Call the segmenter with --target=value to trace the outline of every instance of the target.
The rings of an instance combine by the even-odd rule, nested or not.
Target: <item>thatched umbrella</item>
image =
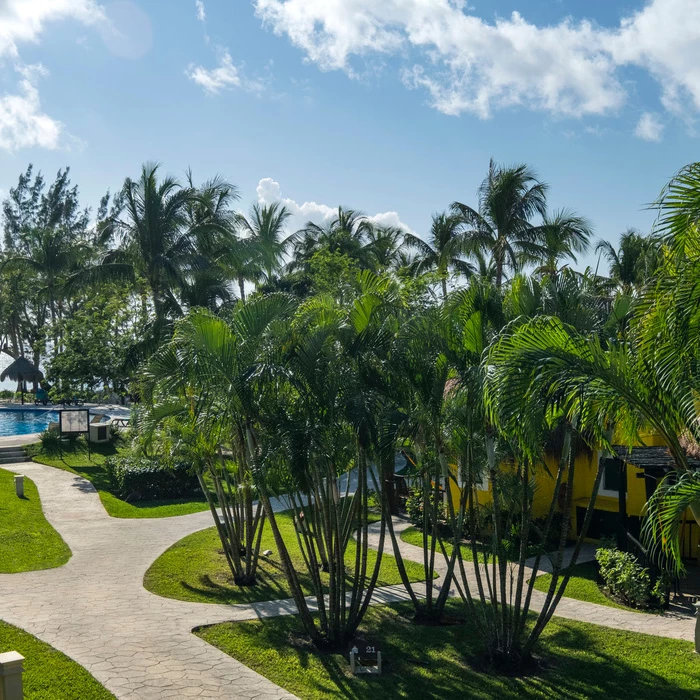
[[[43,373],[33,364],[24,357],[21,356],[8,366],[0,375],[0,381],[4,381],[8,376],[11,380],[20,382],[21,398],[21,403],[24,404],[24,381],[34,382],[43,380]]]

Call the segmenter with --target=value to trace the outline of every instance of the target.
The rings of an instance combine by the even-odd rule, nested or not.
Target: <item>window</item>
[[[612,457],[601,458],[601,465],[603,470],[603,474],[599,494],[605,496],[618,498],[622,479],[624,474],[623,463],[620,459]]]

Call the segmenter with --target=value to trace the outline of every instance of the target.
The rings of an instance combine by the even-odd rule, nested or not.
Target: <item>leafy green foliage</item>
[[[630,606],[642,608],[647,606],[651,597],[652,587],[648,570],[642,567],[634,555],[614,548],[599,548],[596,552],[596,559],[600,566],[600,575],[611,594],[620,599]]]
[[[106,458],[104,468],[114,492],[129,501],[186,498],[201,495],[201,489],[197,478],[191,469],[191,465],[184,463],[170,465],[162,461],[131,456]]]
[[[177,516],[207,510],[208,506],[203,496],[180,499],[163,499],[128,502],[113,492],[113,488],[104,466],[106,459],[119,454],[126,455],[130,454],[130,449],[122,444],[96,444],[92,446],[89,454],[83,439],[71,443],[63,444],[59,455],[49,454],[43,451],[40,444],[27,446],[27,450],[34,461],[71,472],[79,475],[93,483],[108,514],[118,518],[156,518]]]

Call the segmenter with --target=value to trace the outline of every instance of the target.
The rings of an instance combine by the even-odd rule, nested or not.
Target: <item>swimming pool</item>
[[[54,421],[58,421],[58,413],[54,411],[40,410],[34,410],[30,409],[26,410],[2,409],[0,412],[0,436],[25,435],[35,433],[39,433],[47,429],[50,422]]]

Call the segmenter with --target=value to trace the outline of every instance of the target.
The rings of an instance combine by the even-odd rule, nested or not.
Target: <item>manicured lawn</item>
[[[521,678],[499,675],[485,668],[481,660],[481,645],[474,624],[440,627],[413,626],[408,618],[413,610],[409,604],[370,608],[358,636],[379,646],[382,650],[383,676],[351,676],[346,654],[317,654],[305,640],[298,617],[281,617],[260,621],[222,624],[198,630],[197,635],[304,700],[319,700],[331,697],[380,700],[399,698],[488,699],[553,698],[610,699],[615,698],[695,700],[700,696],[700,657],[694,654],[691,643],[614,630],[570,621],[553,621],[544,632],[540,652],[544,660],[539,673]],[[461,611],[457,603],[451,601],[450,606],[456,615]]]
[[[409,544],[423,548],[423,531],[415,527],[410,527],[401,533],[401,539]],[[470,545],[462,545],[462,557],[464,561],[473,561],[473,557],[472,550]],[[452,555],[453,548],[449,542],[444,542],[445,550],[448,556]],[[436,547],[436,558],[443,556],[439,543]],[[430,535],[427,540],[430,542]]]
[[[24,478],[25,498],[21,499],[15,495],[14,474],[0,469],[0,573],[13,573],[58,567],[66,563],[71,555],[70,549],[46,519],[43,514],[37,488],[31,480]]]
[[[258,585],[251,587],[239,587],[234,584],[215,528],[211,528],[189,535],[175,544],[156,560],[145,574],[144,585],[151,592],[165,597],[194,602],[236,604],[292,597],[280,564],[271,530],[266,524],[260,550],[272,549],[273,553],[269,559],[261,558]],[[291,516],[280,512],[278,519],[283,536],[290,545],[290,553],[297,569],[300,573],[305,570],[301,552],[298,547]],[[401,583],[394,558],[385,554],[382,559],[378,587]],[[405,561],[407,572],[413,581],[423,580],[423,565]],[[346,555],[346,563],[354,566],[355,544],[351,540]],[[369,557],[369,571],[376,560],[376,552],[370,550]],[[303,579],[307,594],[311,593],[308,577]]]
[[[565,593],[566,597],[616,608],[629,610],[630,608],[617,603],[605,595],[600,589],[597,582],[598,578],[597,566],[595,562],[586,562],[575,566],[573,574],[569,580]],[[535,584],[536,589],[544,592],[548,590],[551,580],[551,574],[544,574],[537,577]]]
[[[23,680],[25,700],[114,700],[114,696],[99,683],[81,666],[49,645],[20,629],[0,621],[0,653],[8,651],[16,651],[25,657]]]
[[[106,458],[126,449],[112,445],[92,445],[90,456],[84,442],[80,441],[71,447],[66,445],[61,455],[50,455],[43,452],[40,444],[27,446],[28,452],[36,462],[65,470],[79,475],[91,481],[97,490],[104,507],[110,516],[120,518],[156,518],[183,515],[206,510],[208,506],[204,498],[196,499],[180,499],[127,502],[111,492],[109,480],[103,466]]]

